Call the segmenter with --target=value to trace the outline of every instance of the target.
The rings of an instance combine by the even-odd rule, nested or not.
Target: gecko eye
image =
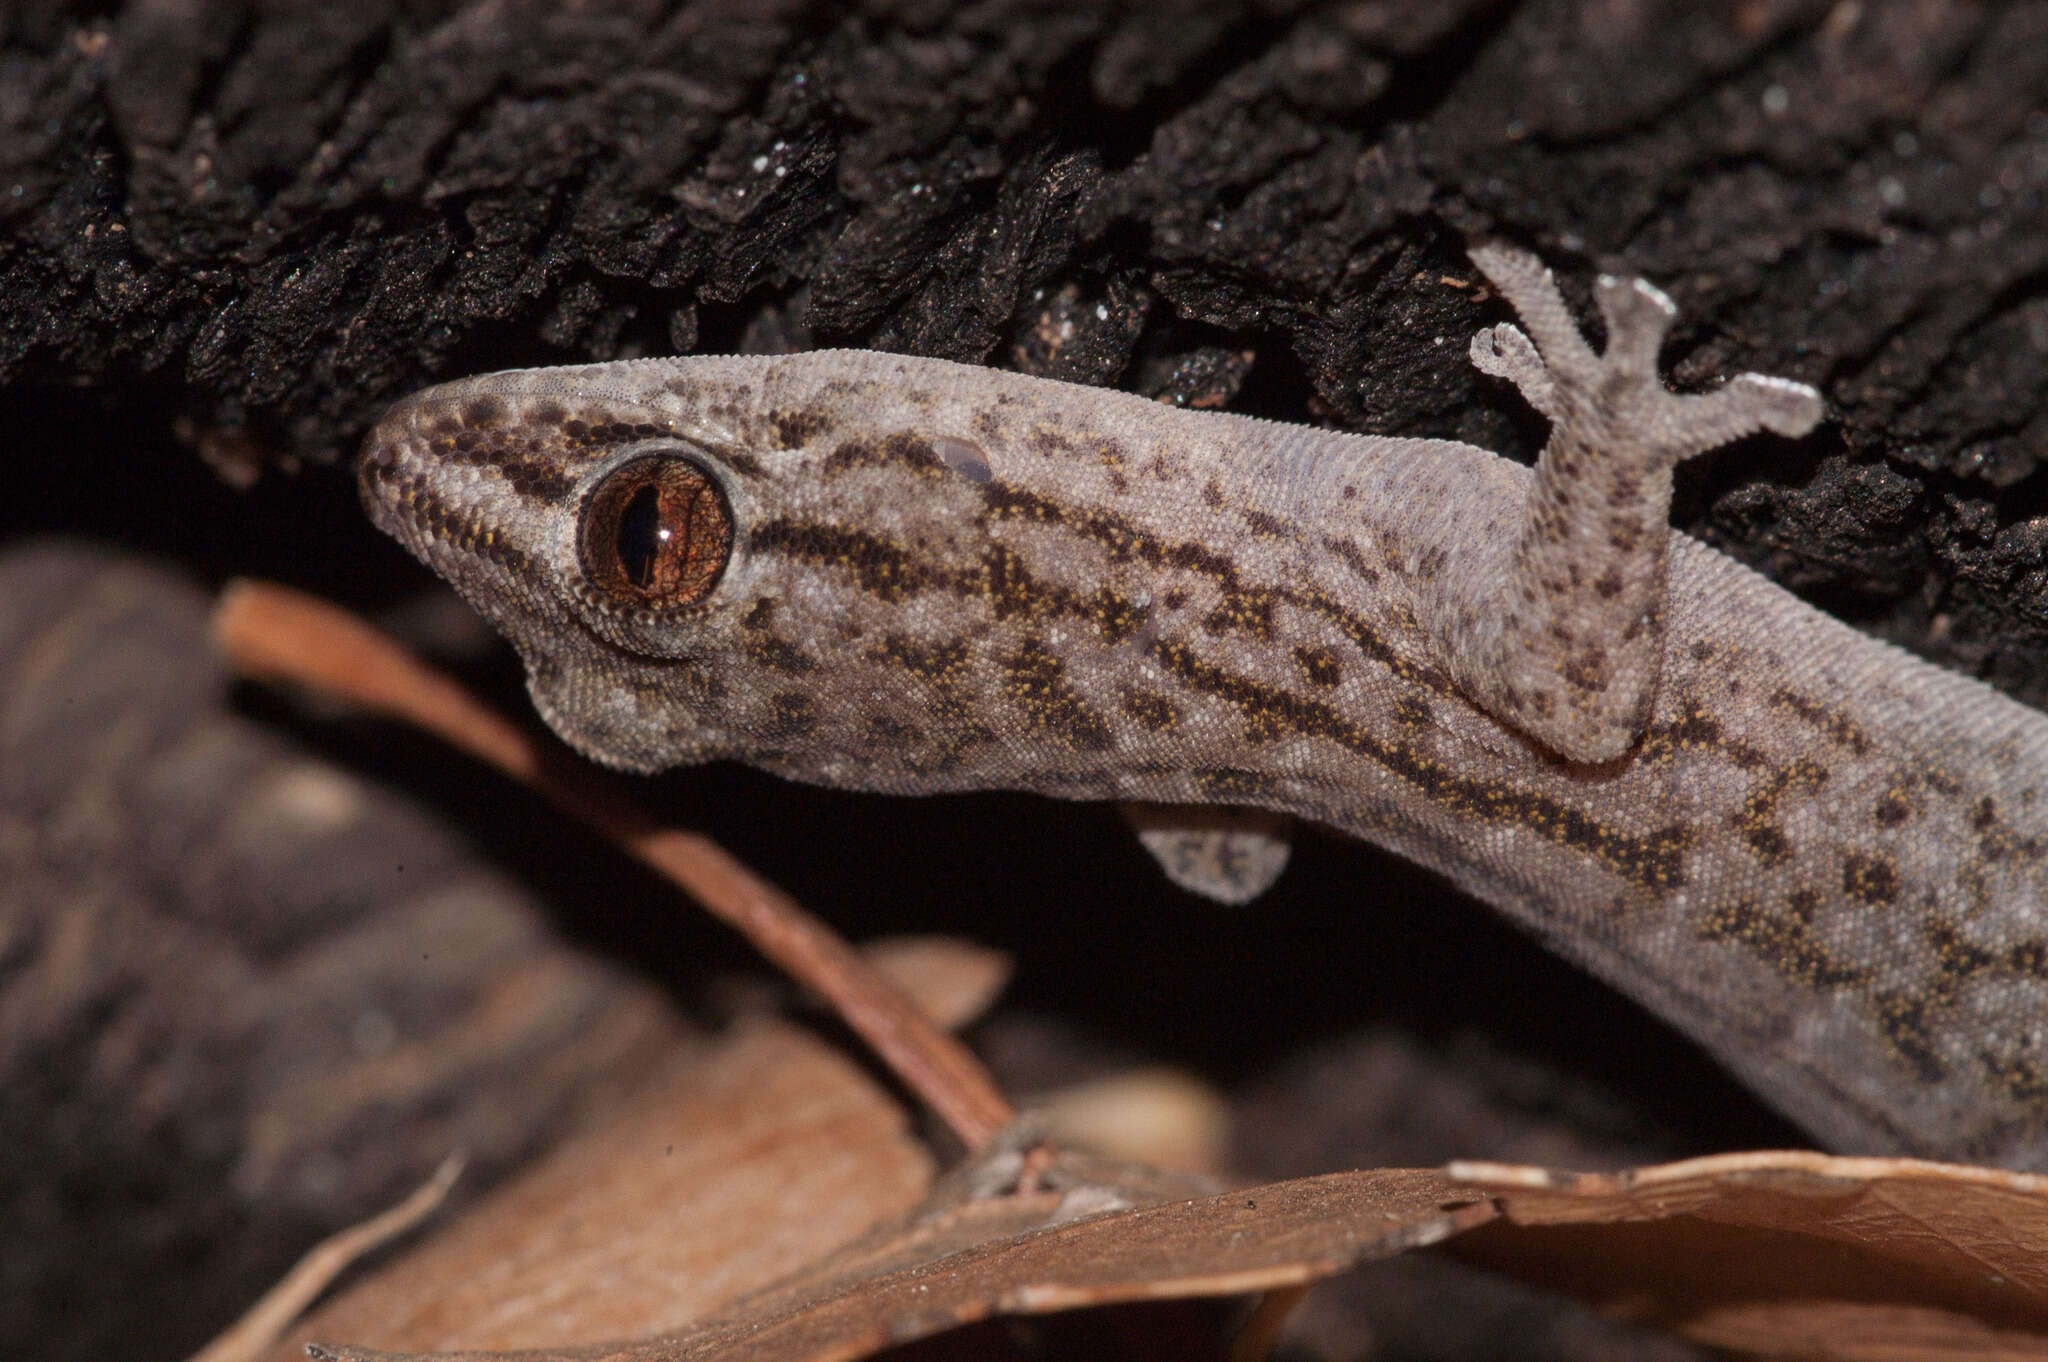
[[[658,455],[633,460],[608,473],[583,500],[578,534],[580,564],[589,581],[622,605],[662,608],[689,605],[704,600],[717,585],[729,559],[733,541],[732,514],[718,486],[702,468],[685,458]]]

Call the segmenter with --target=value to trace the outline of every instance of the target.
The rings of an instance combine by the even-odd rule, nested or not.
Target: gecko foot
[[[1530,254],[1497,243],[1474,247],[1471,258],[1521,316],[1529,332],[1505,323],[1480,331],[1472,341],[1472,362],[1484,372],[1513,381],[1536,410],[1585,444],[1602,447],[1628,440],[1643,454],[1673,463],[1760,430],[1797,437],[1816,425],[1824,409],[1818,392],[1803,383],[1754,373],[1740,374],[1711,394],[1679,395],[1666,390],[1655,367],[1659,350],[1677,312],[1669,297],[1645,280],[1601,276],[1594,291],[1608,339],[1604,353],[1595,354],[1573,320],[1550,270]]]
[[[1517,311],[1522,325],[1498,324],[1475,335],[1470,354],[1482,372],[1509,379],[1553,427],[1532,479],[1521,531],[1512,541],[1477,545],[1468,580],[1485,584],[1486,599],[1456,598],[1431,604],[1452,672],[1475,702],[1571,762],[1604,762],[1623,755],[1642,732],[1662,668],[1671,475],[1678,461],[1763,428],[1792,437],[1810,430],[1822,413],[1821,397],[1805,384],[1746,372],[1709,394],[1674,395],[1659,378],[1656,357],[1677,312],[1669,297],[1644,280],[1601,277],[1594,293],[1606,334],[1605,350],[1596,352],[1581,333],[1548,269],[1535,256],[1496,243],[1474,247],[1471,258]]]
[[[1471,343],[1470,354],[1473,364],[1484,373],[1512,381],[1532,407],[1554,423],[1560,419],[1554,383],[1534,344],[1520,328],[1510,323],[1502,323],[1475,333]]]
[[[1255,808],[1126,801],[1118,806],[1146,850],[1151,853],[1168,879],[1189,892],[1232,906],[1248,903],[1264,893],[1279,878],[1290,857],[1293,820],[1282,814]]]

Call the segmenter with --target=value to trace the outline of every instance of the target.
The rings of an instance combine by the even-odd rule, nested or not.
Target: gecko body
[[[1497,246],[1473,254],[1528,327],[1482,331],[1473,359],[1518,386],[1554,428],[1535,471],[1459,442],[1368,437],[1165,407],[1137,397],[927,359],[847,351],[776,357],[687,357],[486,375],[432,389],[398,405],[368,438],[359,471],[369,511],[512,639],[546,721],[585,754],[636,771],[731,758],[798,780],[904,794],[999,787],[1143,803],[1154,835],[1185,808],[1194,842],[1249,809],[1248,846],[1275,835],[1271,813],[1305,818],[1395,850],[1440,872],[1678,1026],[1830,1146],[2048,1167],[2048,718],[1847,628],[1666,524],[1673,465],[1757,428],[1802,434],[1821,414],[1810,388],[1747,374],[1702,397],[1669,394],[1655,372],[1671,306],[1642,282],[1601,281],[1606,351],[1588,348],[1543,268]]]

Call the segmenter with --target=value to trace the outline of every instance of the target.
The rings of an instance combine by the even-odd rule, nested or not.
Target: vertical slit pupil
[[[655,483],[650,481],[634,492],[622,509],[617,522],[616,547],[619,561],[626,577],[636,588],[646,589],[652,582],[662,546],[660,498]]]

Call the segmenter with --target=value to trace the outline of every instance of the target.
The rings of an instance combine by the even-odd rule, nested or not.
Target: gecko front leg
[[[1642,733],[1663,668],[1671,480],[1678,461],[1762,429],[1797,437],[1819,420],[1822,400],[1806,384],[1745,373],[1709,395],[1669,393],[1656,374],[1657,354],[1676,312],[1668,297],[1642,279],[1600,278],[1595,292],[1607,334],[1606,352],[1595,355],[1571,317],[1549,270],[1532,256],[1501,245],[1481,245],[1471,257],[1520,315],[1529,332],[1505,323],[1474,335],[1471,358],[1484,372],[1509,379],[1553,426],[1513,536],[1470,533],[1448,540],[1463,570],[1430,575],[1420,605],[1465,696],[1514,729],[1573,762],[1600,763],[1623,757]],[[1262,809],[1138,804],[1124,807],[1141,841],[1177,886],[1227,904],[1245,903],[1270,888],[1288,861],[1290,821]]]
[[[1596,355],[1575,325],[1549,270],[1527,252],[1484,244],[1471,252],[1474,262],[1517,311],[1528,331],[1505,323],[1476,334],[1470,353],[1480,370],[1511,380],[1554,427],[1539,461],[1518,535],[1468,544],[1471,570],[1446,575],[1422,607],[1464,692],[1495,716],[1572,761],[1594,763],[1621,757],[1640,735],[1658,684],[1664,645],[1668,514],[1674,469],[1680,460],[1763,429],[1791,437],[1810,431],[1823,413],[1819,394],[1804,384],[1749,372],[1714,392],[1698,396],[1671,394],[1657,377],[1656,356],[1676,311],[1667,297],[1645,281],[1601,277],[1595,293],[1607,335],[1605,352]]]

